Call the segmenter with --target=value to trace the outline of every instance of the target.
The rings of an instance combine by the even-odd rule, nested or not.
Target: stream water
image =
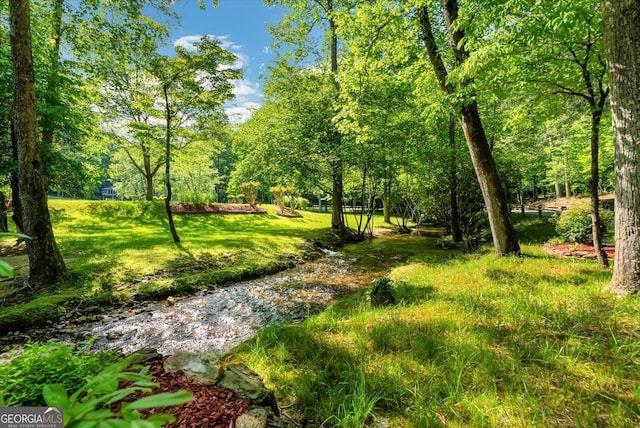
[[[371,241],[360,244],[346,256],[339,252],[326,251],[323,258],[284,271],[277,274],[213,289],[188,297],[170,298],[161,302],[144,304],[134,308],[124,308],[116,312],[86,317],[71,318],[34,336],[36,340],[55,338],[76,343],[93,339],[92,349],[103,350],[117,349],[129,353],[147,347],[155,348],[163,355],[173,354],[180,350],[197,352],[206,350],[222,353],[250,338],[267,325],[298,321],[325,308],[338,296],[366,286],[374,279],[383,275],[388,268],[401,262],[429,243],[433,238],[403,235],[381,236],[376,240],[379,245],[372,245]],[[10,343],[23,334],[15,331],[14,335],[3,338]]]
[[[180,350],[191,351],[207,350],[222,353],[255,335],[257,331],[267,325],[299,320],[319,311],[330,303],[338,293],[362,286],[361,282],[348,273],[354,260],[346,260],[341,253],[327,251],[325,258],[272,275],[255,280],[241,282],[181,299],[172,299],[140,308],[103,316],[101,320],[77,326],[68,326],[58,330],[57,337],[64,340],[81,341],[92,337],[96,338],[93,349],[119,349],[126,354],[145,347],[155,347],[161,354],[168,355]]]

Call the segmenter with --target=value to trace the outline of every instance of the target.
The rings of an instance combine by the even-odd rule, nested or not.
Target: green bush
[[[47,407],[64,407],[64,426],[70,428],[81,428],[98,426],[103,427],[119,427],[126,428],[130,427],[151,428],[160,427],[169,422],[175,422],[176,418],[172,415],[155,413],[143,420],[138,410],[156,408],[163,408],[183,404],[193,399],[193,394],[186,391],[160,393],[140,398],[132,402],[124,402],[116,413],[112,409],[112,405],[137,392],[148,393],[159,384],[152,382],[152,377],[148,374],[149,366],[142,367],[139,372],[128,371],[134,360],[134,355],[105,367],[99,374],[88,377],[85,382],[70,395],[65,387],[60,384],[48,384],[43,387],[42,394]],[[123,382],[127,382],[128,386],[122,386]]]
[[[115,354],[106,352],[94,353],[86,353],[67,345],[55,342],[46,344],[30,344],[6,353],[0,359],[0,402],[4,402],[3,406],[43,406],[41,391],[46,384],[55,383],[60,385],[67,390],[73,390],[84,384],[86,377],[98,373],[106,365],[116,358]]]
[[[560,216],[554,216],[551,220],[554,222],[557,233],[567,242],[572,242],[586,244],[593,244],[591,209],[590,205],[576,205],[562,212]],[[602,232],[604,235],[613,223],[613,212],[609,210],[600,210],[602,226]]]
[[[310,202],[308,199],[298,196],[286,195],[284,201],[285,206],[290,208],[297,209],[303,209],[307,208],[310,204]]]

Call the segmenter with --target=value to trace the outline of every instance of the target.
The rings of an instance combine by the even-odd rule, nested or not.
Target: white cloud
[[[228,68],[241,69],[246,67],[249,63],[250,59],[243,51],[243,46],[231,41],[229,35],[218,36],[211,34],[207,34],[206,36],[212,39],[216,39],[220,42],[220,46],[224,49],[233,53],[237,56],[237,60]],[[189,35],[178,38],[174,43],[174,46],[180,46],[190,52],[196,51],[194,43],[198,42],[202,39],[203,35]]]
[[[262,95],[259,88],[259,84],[245,79],[237,80],[233,81],[234,85],[233,93],[237,99],[241,100],[254,97],[261,97]]]
[[[261,107],[260,103],[254,102],[246,102],[240,105],[236,105],[225,108],[225,111],[231,123],[240,124],[246,122],[252,115],[254,111]]]
[[[174,46],[180,46],[187,50],[191,52],[195,51],[195,48],[194,44],[195,42],[199,42],[203,36],[199,35],[188,35],[190,36],[185,36],[181,37],[174,42]]]
[[[250,118],[254,111],[261,106],[260,101],[262,97],[259,84],[250,80],[244,79],[233,80],[234,89],[232,90],[235,97],[234,101],[226,106],[225,110],[231,122],[237,124],[246,122]],[[207,34],[209,38],[218,40],[222,48],[235,54],[237,58],[232,65],[221,68],[245,69],[250,64],[250,58],[244,51],[244,47],[241,45],[232,41],[231,36],[227,34],[218,36],[211,34]],[[195,51],[194,43],[200,41],[203,35],[189,35],[181,37],[174,42],[174,46],[181,46],[191,52]]]

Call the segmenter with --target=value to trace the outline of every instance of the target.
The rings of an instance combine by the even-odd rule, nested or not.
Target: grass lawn
[[[562,260],[550,257],[539,248],[554,233],[547,221],[515,215],[524,257],[495,258],[489,245],[471,255],[431,247],[388,274],[395,282],[399,304],[386,308],[371,308],[361,291],[299,324],[265,329],[259,336],[235,349],[228,359],[244,361],[264,377],[275,393],[286,415],[313,426],[359,427],[376,423],[391,427],[533,427],[638,426],[640,422],[640,304],[636,298],[619,299],[606,290],[612,270],[600,270],[594,261]],[[347,253],[361,251],[362,247],[346,247]]]
[[[305,240],[326,238],[330,224],[330,213],[316,213],[304,212],[302,217],[292,218],[274,216],[274,206],[265,206],[268,214],[186,214],[173,216],[182,242],[177,246],[172,241],[162,202],[131,202],[64,200],[50,200],[50,209],[55,236],[68,267],[73,273],[73,278],[57,287],[54,293],[31,296],[30,302],[0,308],[0,332],[39,324],[59,317],[64,305],[85,306],[124,302],[133,299],[160,298],[173,294],[188,293],[229,281],[256,276],[284,268],[301,257]]]

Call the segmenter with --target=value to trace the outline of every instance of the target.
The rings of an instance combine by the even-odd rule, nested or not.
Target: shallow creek
[[[320,311],[332,302],[336,296],[368,285],[370,281],[384,274],[387,268],[401,261],[404,257],[391,255],[369,254],[360,258],[371,258],[364,264],[357,258],[347,258],[340,252],[326,251],[325,256],[318,260],[269,276],[254,280],[237,283],[184,298],[171,298],[162,302],[149,304],[144,307],[101,316],[102,320],[81,325],[60,326],[54,336],[64,340],[81,341],[92,337],[97,338],[92,349],[119,349],[126,354],[145,347],[155,347],[161,354],[168,355],[180,350],[191,351],[207,350],[223,353],[253,336],[264,326],[291,321],[295,322]]]

